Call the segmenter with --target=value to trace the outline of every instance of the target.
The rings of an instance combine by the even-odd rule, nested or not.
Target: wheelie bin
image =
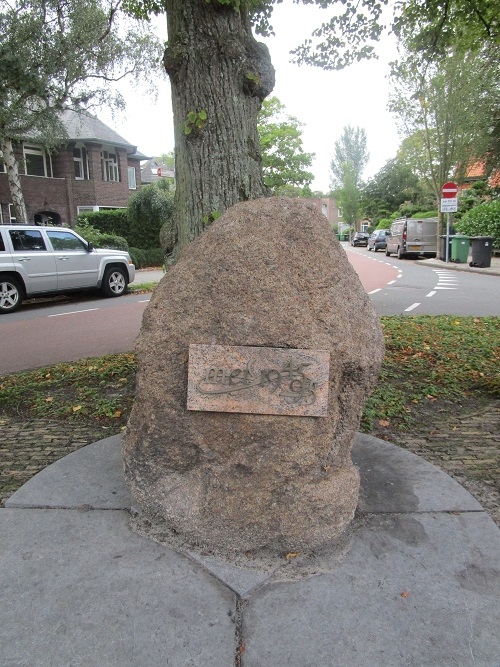
[[[470,246],[470,237],[462,235],[456,235],[451,238],[451,261],[458,263],[468,263],[468,258]]]
[[[446,261],[446,235],[441,235],[440,238],[439,255],[439,259],[443,261]],[[452,236],[450,236],[449,239],[448,259],[452,258],[451,257],[451,242]]]
[[[471,240],[472,252],[470,266],[474,266],[484,268],[491,267],[491,261],[494,237],[472,237]]]

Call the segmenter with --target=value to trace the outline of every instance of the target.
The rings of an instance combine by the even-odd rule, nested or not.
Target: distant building
[[[68,136],[65,144],[50,154],[31,137],[16,145],[22,189],[28,214],[28,222],[74,225],[77,214],[86,211],[96,211],[101,209],[126,207],[129,198],[141,184],[141,174],[140,163],[149,157],[138,152],[137,147],[131,144],[94,116],[86,112],[64,111],[63,120]],[[15,224],[15,220],[4,164],[0,162],[0,224]]]
[[[312,198],[307,200],[312,202],[317,209],[326,217],[332,226],[338,227],[340,214],[336,203],[334,199],[330,197],[323,198]]]
[[[141,181],[143,185],[149,184],[160,181],[163,178],[175,179],[175,170],[172,168],[166,165],[158,157],[154,157],[149,159],[141,165]]]
[[[486,181],[490,187],[500,187],[500,169],[493,170],[489,176],[486,176],[486,160],[478,160],[471,163],[467,169],[466,174],[463,180],[459,185],[459,191],[470,188],[473,183],[479,181]]]

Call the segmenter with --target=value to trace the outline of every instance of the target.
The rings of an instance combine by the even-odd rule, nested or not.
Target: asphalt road
[[[369,252],[364,248],[353,248],[347,247],[345,251],[359,274],[360,266],[364,272],[371,271],[378,276],[383,267],[391,266],[397,273],[395,279],[374,288],[366,288],[374,306],[379,315],[437,315],[441,314],[463,316],[500,316],[500,276],[454,270],[441,262],[436,263],[406,259],[400,260],[394,257],[387,257],[381,252],[375,253]]]
[[[0,375],[93,356],[130,351],[141,325],[142,315],[149,299],[149,294],[129,295],[114,299],[105,299],[88,294],[43,302],[37,301],[23,306],[19,312],[0,316]],[[344,248],[375,308],[380,315],[394,315],[445,314],[481,316],[492,315],[500,316],[500,277],[449,270],[443,265],[434,266],[421,261],[389,259],[381,252],[375,254],[363,248]]]

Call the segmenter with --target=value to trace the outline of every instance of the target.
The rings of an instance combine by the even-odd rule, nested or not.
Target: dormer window
[[[101,158],[102,180],[106,181],[110,181],[119,182],[119,168],[118,161],[116,153],[106,150],[101,151]]]

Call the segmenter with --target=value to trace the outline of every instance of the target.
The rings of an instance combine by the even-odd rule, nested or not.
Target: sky
[[[286,106],[286,112],[302,122],[304,152],[314,153],[316,157],[311,169],[315,177],[311,189],[328,193],[330,186],[330,162],[333,154],[335,141],[339,139],[345,126],[349,125],[365,129],[370,160],[363,175],[365,179],[373,176],[387,161],[395,156],[400,142],[394,119],[387,110],[389,87],[388,74],[390,61],[396,57],[395,43],[386,35],[378,49],[379,59],[355,64],[340,72],[323,70],[312,66],[298,66],[290,63],[290,50],[298,45],[324,20],[328,19],[328,12],[310,5],[292,5],[292,0],[285,0],[283,4],[275,6],[272,19],[276,37],[258,40],[267,43],[276,72],[276,82],[273,94]],[[121,84],[120,89],[126,101],[126,110],[113,117],[104,109],[97,113],[100,118],[146,155],[156,156],[174,149],[174,138],[169,84],[167,76],[158,78],[156,99],[130,84]],[[161,38],[166,40],[166,26],[164,19],[159,21],[158,30]]]

